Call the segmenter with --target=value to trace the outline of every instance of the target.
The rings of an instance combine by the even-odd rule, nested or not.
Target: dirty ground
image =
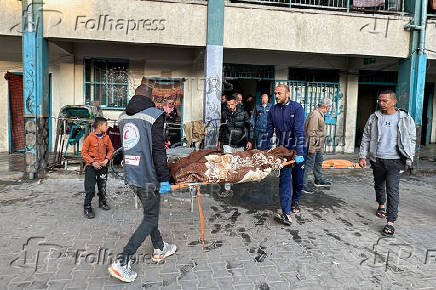
[[[222,199],[216,196],[221,187],[212,185],[202,189],[200,197],[205,219],[205,244],[202,250],[200,221],[196,202],[191,214],[190,192],[177,192],[163,196],[160,227],[164,240],[177,243],[178,252],[160,265],[150,264],[151,244],[148,239],[138,251],[134,268],[139,273],[138,278],[133,284],[126,284],[109,277],[107,270],[110,260],[120,252],[141,219],[141,209],[135,209],[133,194],[120,180],[110,179],[108,183],[109,199],[113,209],[107,212],[96,209],[96,219],[87,221],[83,216],[83,180],[77,178],[67,179],[51,179],[32,182],[4,182],[0,184],[0,289],[243,289],[375,289],[430,289],[436,285],[436,198],[435,194],[436,182],[434,175],[403,176],[401,182],[399,219],[396,225],[397,232],[395,238],[382,238],[380,232],[385,222],[375,216],[375,201],[371,170],[352,171],[327,171],[334,183],[331,189],[301,196],[302,213],[294,216],[294,223],[289,228],[275,223],[270,216],[279,209],[277,179],[273,176],[259,183],[241,184],[233,186],[234,196]],[[92,205],[97,206],[97,197]]]

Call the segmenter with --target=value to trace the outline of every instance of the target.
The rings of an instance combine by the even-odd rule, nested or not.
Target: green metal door
[[[290,99],[299,103],[303,106],[306,116],[317,107],[319,101],[324,98],[328,98],[332,100],[332,106],[329,112],[325,115],[326,131],[325,150],[329,153],[335,153],[337,145],[340,145],[337,138],[337,119],[339,115],[343,113],[342,106],[338,105],[342,96],[339,83],[325,82],[310,82],[286,80],[276,80],[274,85],[284,84],[288,85],[290,92]]]

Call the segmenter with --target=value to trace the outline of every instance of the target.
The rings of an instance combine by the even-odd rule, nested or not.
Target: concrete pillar
[[[207,36],[207,43],[205,57],[205,66],[204,74],[205,78],[204,93],[204,100],[203,104],[204,108],[204,121],[208,127],[207,134],[205,138],[205,148],[210,149],[215,148],[218,139],[219,127],[221,116],[221,102],[222,78],[223,56],[223,44],[224,22],[224,0],[209,0],[208,3]]]
[[[425,51],[425,41],[427,10],[427,1],[423,0],[406,0],[406,11],[413,13],[414,19],[410,24],[406,26],[410,31],[410,56],[400,62],[397,86],[397,95],[399,107],[403,108],[409,111],[416,124],[416,138],[417,152],[419,155],[422,130],[422,119],[425,83],[426,75],[427,57]]]
[[[25,152],[26,172],[31,180],[38,174],[43,174],[48,167],[49,143],[49,118],[50,110],[49,97],[48,46],[47,42],[43,37],[43,6],[42,1],[32,0],[23,0],[22,4],[23,30],[23,86],[25,129]]]
[[[341,89],[344,93],[345,105],[345,114],[344,139],[342,143],[344,146],[344,153],[353,153],[355,148],[356,125],[357,123],[358,96],[358,72],[350,72],[350,71],[346,74],[341,75],[340,79],[341,85]]]

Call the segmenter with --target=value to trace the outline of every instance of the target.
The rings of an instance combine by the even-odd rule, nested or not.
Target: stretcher
[[[194,201],[195,197],[197,199],[197,203],[199,214],[201,226],[201,239],[203,250],[204,248],[204,217],[201,205],[200,188],[202,186],[212,184],[208,182],[199,182],[199,183],[177,184],[171,185],[171,191],[175,191],[180,190],[189,189],[189,190],[191,194],[191,212],[193,212]],[[288,166],[293,164],[296,160],[292,160],[284,163],[284,166]]]

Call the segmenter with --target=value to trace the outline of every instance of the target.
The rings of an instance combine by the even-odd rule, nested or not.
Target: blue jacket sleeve
[[[267,126],[265,134],[262,137],[261,144],[259,149],[262,150],[269,150],[271,147],[271,140],[273,136],[274,130],[273,122],[272,117],[272,107],[268,113],[267,120]]]
[[[299,104],[297,110],[296,108],[295,117],[295,121],[294,126],[296,143],[296,147],[297,155],[305,156],[305,148],[306,144],[304,128],[305,120],[305,115],[303,107]]]

